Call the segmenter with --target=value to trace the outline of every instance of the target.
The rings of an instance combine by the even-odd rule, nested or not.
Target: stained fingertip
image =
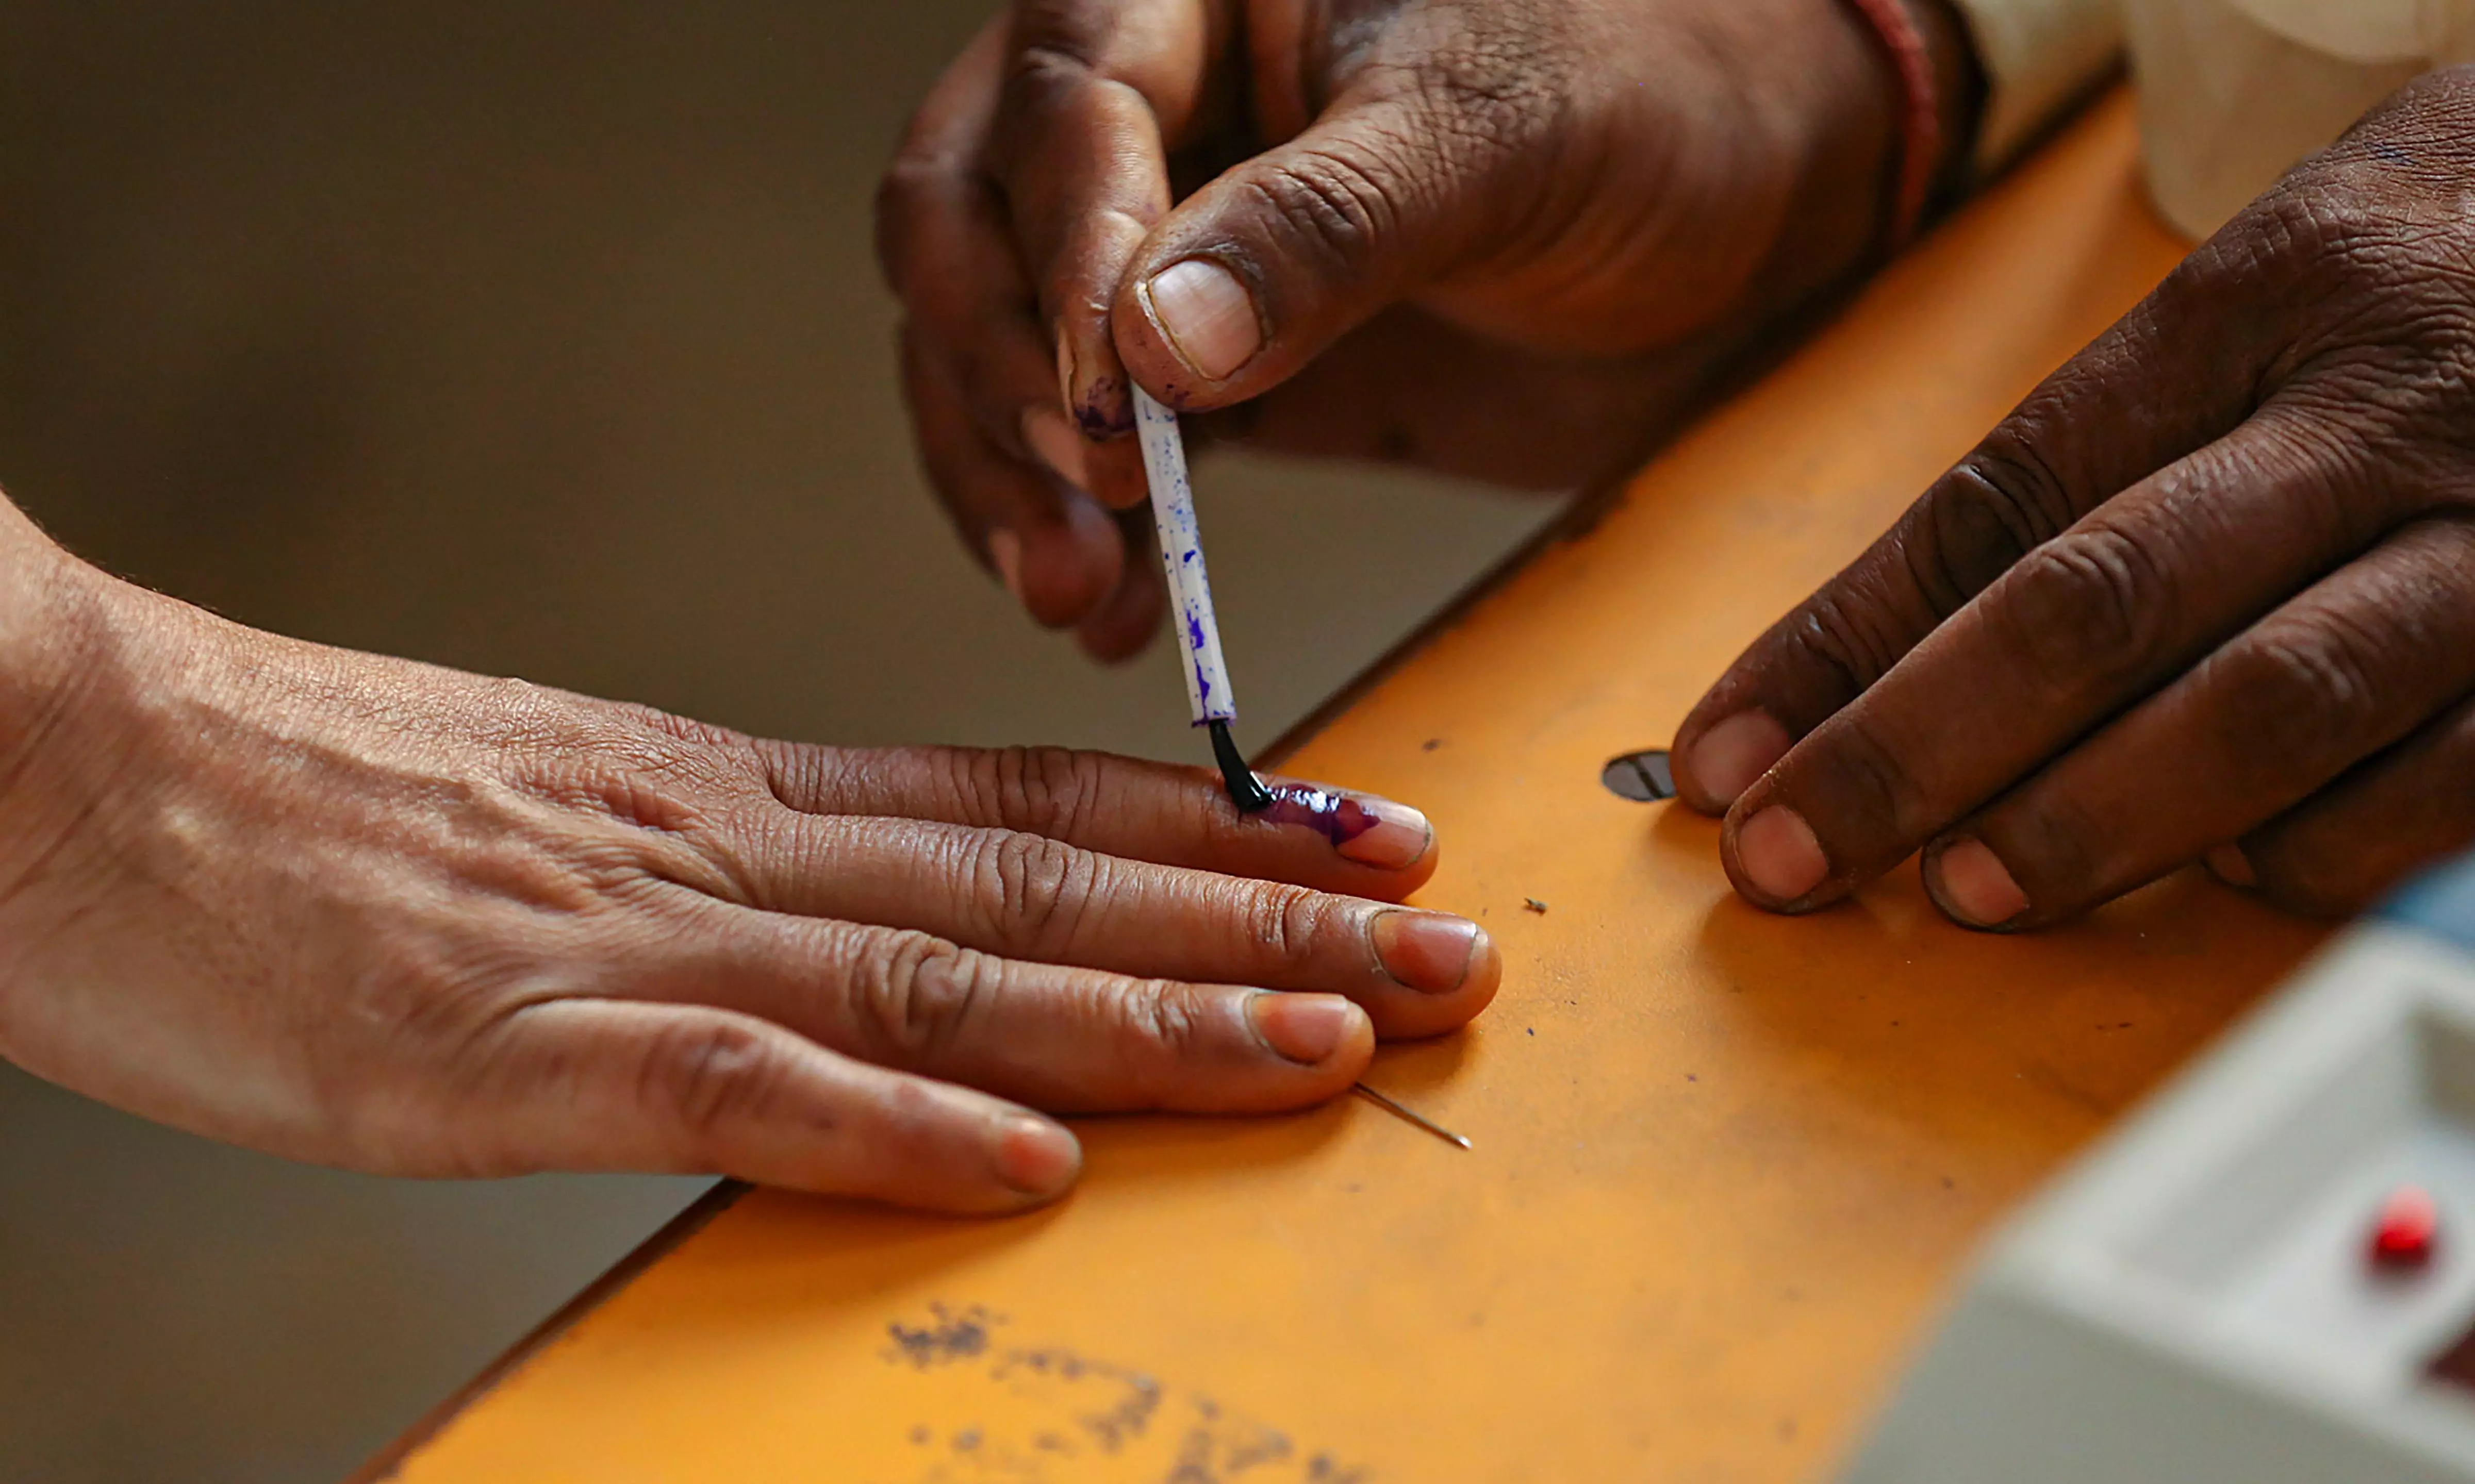
[[[2247,855],[2239,844],[2228,843],[2212,848],[2203,859],[2208,871],[2225,885],[2249,891],[2259,887],[2259,879]]]
[[[1295,839],[1300,832],[1321,837],[1338,859],[1399,878],[1379,889],[1382,895],[1405,894],[1433,874],[1439,861],[1435,830],[1423,813],[1406,804],[1372,794],[1351,793],[1317,784],[1269,777],[1262,779],[1272,801],[1268,808],[1239,816],[1244,826],[1279,831]]]
[[[1927,853],[1923,869],[1927,893],[1945,913],[1964,927],[1994,931],[2010,925],[2027,913],[2031,902],[1992,848],[1974,838],[1962,837]]]
[[[1336,836],[1336,854],[1354,863],[1387,871],[1406,870],[1417,864],[1434,848],[1434,837],[1433,826],[1423,812],[1392,800],[1368,796],[1356,801],[1372,824],[1358,833]],[[1281,808],[1279,792],[1275,791],[1275,811]]]
[[[1123,366],[1102,332],[1107,319],[1076,316],[1059,320],[1051,329],[1057,347],[1058,372],[1062,402],[1072,426],[1090,444],[1104,444],[1122,439],[1135,428],[1134,409]]]
[[[1674,756],[1685,766],[1676,769],[1675,780],[1680,796],[1699,811],[1721,815],[1792,749],[1793,740],[1784,726],[1763,710],[1752,709],[1730,716],[1712,726]]]
[[[1082,1170],[1082,1152],[1078,1140],[1064,1126],[1025,1112],[1000,1115],[992,1161],[1001,1180],[1015,1191],[1038,1201],[1053,1200],[1070,1187]]]

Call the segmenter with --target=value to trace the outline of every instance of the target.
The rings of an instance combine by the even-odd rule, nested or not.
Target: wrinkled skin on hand
[[[1307,1106],[1346,1090],[1381,1035],[1432,1035],[1475,1015],[1495,989],[1498,956],[1473,923],[1391,906],[1432,873],[1436,853],[1422,816],[1377,801],[1378,824],[1338,847],[1321,832],[1240,819],[1208,773],[1065,751],[849,750],[760,741],[637,707],[275,638],[112,580],[65,557],[0,502],[0,1055],[67,1086],[183,1128],[297,1157],[383,1173],[467,1177],[553,1169],[718,1172],[783,1185],[969,1213],[1011,1210],[1057,1196],[1080,1168],[1073,1136],[1036,1109],[1255,1112]]]
[[[1134,652],[1156,627],[1164,603],[1139,516],[1117,522],[1145,493],[1131,431],[1130,382],[1190,413],[1236,409],[1191,425],[1292,451],[1397,459],[1523,487],[1561,490],[1607,471],[1667,425],[1723,354],[1749,331],[1849,275],[1876,241],[1895,137],[1896,90],[1879,43],[1841,0],[1019,0],[979,36],[920,108],[879,195],[879,258],[902,304],[905,384],[929,475],[967,543],[1000,572],[1030,614],[1107,659]],[[1952,139],[1963,134],[1967,49],[1942,0],[1918,5],[1949,79]]]
[[[1694,805],[1726,815],[1725,862],[1740,889],[1759,905],[1798,912],[1831,903],[1922,849],[1924,883],[1945,912],[1968,925],[2014,931],[2061,921],[2195,861],[2286,907],[2321,915],[2356,911],[2418,865],[2475,841],[2475,71],[2422,78],[2288,177],[2181,265],[2147,300],[2045,383],[1857,561],[1759,640],[1698,705],[1677,738],[1678,783]]]

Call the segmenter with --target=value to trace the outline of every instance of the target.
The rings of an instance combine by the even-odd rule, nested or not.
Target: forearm
[[[1906,176],[1911,85],[1887,37],[1852,0],[1801,0],[1780,14],[1749,10],[1728,19],[1748,53],[1767,59],[1757,74],[1780,92],[1771,112],[1796,121],[1783,134],[1798,161],[1766,261],[1748,276],[1757,316],[1804,303],[1896,245],[1896,221]],[[1937,201],[1965,177],[1984,90],[1967,28],[1948,0],[1901,0],[1930,61],[1937,119],[1935,157],[1925,165]]]

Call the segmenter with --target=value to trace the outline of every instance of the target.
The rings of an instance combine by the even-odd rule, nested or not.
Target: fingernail
[[[1964,838],[1951,842],[1931,859],[1927,874],[1928,892],[1947,912],[1967,927],[1988,928],[2000,926],[2024,912],[2031,904],[1994,851],[1977,839]]]
[[[2257,874],[2240,845],[2225,843],[2207,852],[2205,863],[2207,869],[2224,883],[2242,889],[2251,889],[2258,886]]]
[[[1375,919],[1371,933],[1376,954],[1386,974],[1404,987],[1434,994],[1449,993],[1465,984],[1483,937],[1476,923],[1448,914],[1397,909],[1381,913]]]
[[[1180,358],[1198,375],[1213,381],[1224,378],[1250,361],[1262,347],[1262,333],[1253,304],[1238,279],[1215,261],[1191,257],[1172,265],[1149,280],[1142,295],[1155,323]]]
[[[1057,348],[1057,364],[1060,391],[1060,405],[1073,406],[1076,400],[1075,377],[1076,362],[1065,323],[1061,321],[1052,328]]]
[[[1022,544],[1020,537],[1011,529],[1000,527],[990,532],[987,539],[989,552],[1006,588],[1018,603],[1024,599],[1021,578]]]
[[[1257,1033],[1266,1044],[1287,1059],[1304,1065],[1318,1065],[1331,1058],[1353,1035],[1364,1020],[1363,1012],[1350,1001],[1335,995],[1262,991],[1253,996],[1246,1010]]]
[[[1047,406],[1027,408],[1021,417],[1021,429],[1025,442],[1050,470],[1077,489],[1089,491],[1090,483],[1085,441],[1061,413]]]
[[[1810,826],[1792,809],[1774,806],[1753,815],[1739,830],[1736,844],[1737,861],[1743,873],[1762,895],[1782,904],[1800,900],[1821,886],[1828,872],[1828,861]]]
[[[993,1161],[1000,1177],[1011,1188],[1029,1196],[1045,1197],[1057,1194],[1073,1181],[1081,1167],[1081,1153],[1078,1141],[1064,1127],[1024,1113],[1002,1117]]]
[[[1352,800],[1361,815],[1363,826],[1358,833],[1335,839],[1337,853],[1347,860],[1381,869],[1405,869],[1425,856],[1433,840],[1433,830],[1424,814],[1408,806],[1380,798],[1360,798]]]
[[[1793,742],[1785,728],[1766,713],[1758,710],[1737,714],[1716,724],[1693,745],[1690,777],[1721,806],[1729,805],[1789,752]]]

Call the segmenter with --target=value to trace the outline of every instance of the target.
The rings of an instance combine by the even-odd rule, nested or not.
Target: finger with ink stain
[[[1322,835],[1345,860],[1385,870],[1403,870],[1416,864],[1434,847],[1434,830],[1422,812],[1387,799],[1347,794],[1313,785],[1285,780],[1265,780],[1269,805],[1247,817],[1275,827],[1308,829]]]

